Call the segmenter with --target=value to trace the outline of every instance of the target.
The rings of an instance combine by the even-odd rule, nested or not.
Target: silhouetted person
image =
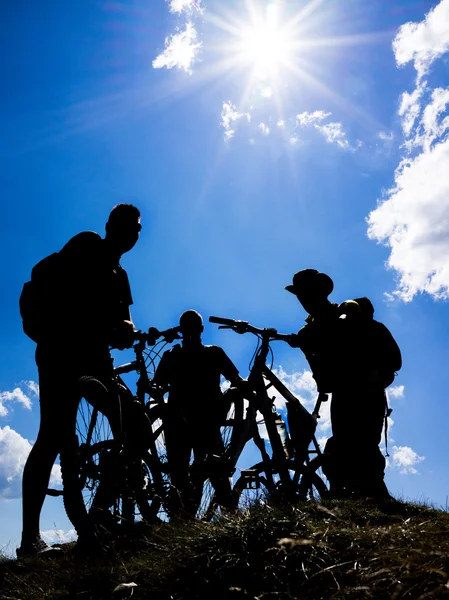
[[[313,269],[306,269],[295,274],[292,285],[285,288],[294,294],[308,313],[307,323],[293,339],[292,345],[302,349],[311,367],[319,392],[332,393],[331,408],[332,437],[327,442],[324,455],[325,461],[323,469],[330,482],[331,492],[336,496],[353,495],[365,497],[390,498],[384,482],[385,459],[379,448],[387,406],[385,388],[392,383],[395,373],[402,365],[400,350],[388,329],[382,324],[373,319],[374,308],[366,297],[344,302],[339,306],[329,301],[328,297],[334,287],[330,277]]]
[[[106,224],[106,234],[104,238],[93,232],[83,232],[70,239],[60,252],[60,266],[52,304],[53,316],[44,327],[36,349],[36,361],[39,375],[41,420],[37,438],[26,463],[23,476],[23,524],[22,541],[17,553],[25,555],[39,554],[49,548],[41,538],[39,528],[40,516],[52,468],[57,456],[74,438],[77,409],[80,399],[79,379],[84,376],[92,376],[103,382],[107,387],[114,374],[109,349],[111,345],[121,349],[132,346],[134,329],[130,313],[132,298],[126,271],[119,264],[120,257],[133,248],[138,239],[141,228],[139,210],[131,204],[119,204],[112,209]]]
[[[188,310],[180,316],[180,330],[183,338],[182,345],[177,345],[164,353],[155,373],[153,383],[169,390],[169,394],[164,421],[167,455],[171,478],[172,490],[171,517],[194,517],[201,498],[203,485],[206,478],[210,478],[216,492],[218,503],[224,505],[230,500],[230,485],[224,466],[213,456],[222,454],[223,448],[220,427],[226,417],[227,407],[220,385],[220,376],[223,375],[232,385],[240,386],[244,380],[240,377],[237,369],[221,347],[202,345],[201,336],[204,329],[201,315],[193,310]],[[192,450],[194,455],[194,463],[189,467]]]

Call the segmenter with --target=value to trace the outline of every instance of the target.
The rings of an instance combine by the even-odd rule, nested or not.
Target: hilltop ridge
[[[162,524],[151,527],[137,524],[130,533],[115,540],[104,555],[88,557],[73,544],[66,544],[58,556],[22,561],[2,560],[0,564],[0,600],[70,599],[93,600],[121,598],[169,600],[275,599],[279,600],[343,598],[408,599],[449,598],[449,513],[422,505],[399,503],[382,506],[366,502],[334,501],[321,504],[306,503],[275,510],[267,506],[253,509],[242,515],[222,518],[212,525],[204,522]]]

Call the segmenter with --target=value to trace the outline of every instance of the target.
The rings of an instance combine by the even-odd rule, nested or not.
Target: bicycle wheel
[[[165,433],[163,423],[164,413],[166,408],[165,404],[147,404],[146,411],[151,424],[152,434],[148,442],[149,451],[146,453],[145,468],[145,476],[146,484],[143,491],[136,496],[137,502],[142,514],[143,518],[148,521],[157,519],[167,521],[168,519],[168,501],[170,486],[170,482],[165,440]]]
[[[243,470],[233,489],[233,503],[234,507],[244,511],[256,506],[274,506],[285,502],[314,500],[318,501],[326,498],[328,491],[327,487],[319,472],[321,465],[321,457],[317,457],[308,464],[297,466],[293,460],[289,461],[289,470],[292,481],[292,489],[285,493],[277,473],[267,469],[267,462],[260,462],[247,470]]]
[[[266,463],[260,462],[248,469],[242,470],[232,490],[233,502],[233,506],[241,511],[245,511],[258,506],[272,505],[273,495],[275,493],[278,481],[271,473],[267,474],[266,470],[267,468]]]
[[[298,495],[298,499],[301,501],[313,500],[317,501],[325,499],[329,493],[322,470],[322,463],[323,465],[322,455],[319,455],[310,461],[308,465],[302,465],[295,473],[295,479],[298,483],[297,489]]]
[[[88,517],[92,508],[101,477],[101,473],[107,460],[107,456],[111,453],[116,445],[108,419],[83,398],[79,404],[76,423],[76,432],[72,440],[68,441],[67,447],[61,454],[60,458],[63,487],[63,499],[66,513],[80,536],[88,526]]]
[[[133,448],[124,448],[120,440],[115,439],[108,417],[83,398],[78,409],[76,425],[76,434],[61,454],[61,467],[64,492],[64,505],[68,516],[80,536],[95,526],[102,525],[108,530],[119,524],[132,523],[136,520],[143,520],[153,521],[159,510],[161,496],[154,491],[159,489],[157,470],[152,456],[147,452]],[[89,384],[95,385],[95,395],[106,397],[110,400],[108,391],[100,382],[90,379]],[[93,402],[92,394],[88,397]]]

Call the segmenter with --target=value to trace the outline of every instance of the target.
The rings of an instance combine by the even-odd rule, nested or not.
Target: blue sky
[[[389,396],[393,410],[387,483],[393,494],[446,507],[448,492],[446,457],[449,447],[447,429],[449,253],[449,80],[449,0],[416,2],[375,0],[366,4],[352,0],[246,1],[192,0],[60,3],[51,0],[41,3],[6,3],[1,10],[0,180],[2,187],[1,252],[3,283],[0,394],[0,546],[14,551],[21,533],[20,479],[25,459],[37,432],[39,413],[33,343],[22,334],[17,299],[33,265],[81,230],[103,231],[108,212],[116,202],[133,202],[141,208],[143,229],[140,242],[122,261],[129,274],[134,296],[133,318],[139,328],[172,326],[185,309],[246,320],[286,332],[298,331],[306,315],[293,297],[283,290],[297,270],[311,266],[328,273],[335,281],[335,302],[366,294],[375,304],[377,318],[388,326],[403,350],[404,365]],[[290,386],[310,404],[314,394],[306,362],[299,351],[277,343],[274,363]],[[254,340],[206,325],[204,341],[222,345],[246,377]],[[71,529],[59,500],[46,501],[41,530],[66,532]],[[329,436],[329,420],[324,412],[319,437]]]

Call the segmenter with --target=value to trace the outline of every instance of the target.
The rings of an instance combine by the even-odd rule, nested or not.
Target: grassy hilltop
[[[64,599],[94,600],[124,598],[160,600],[202,599],[206,600],[243,599],[247,600],[338,599],[430,599],[449,598],[449,513],[411,504],[378,506],[364,502],[301,503],[284,509],[257,508],[242,516],[225,518],[214,524],[200,523],[164,524],[152,527],[136,526],[133,532],[115,541],[105,555],[89,558],[72,544],[64,545],[59,556],[23,561],[4,560],[0,562],[0,600],[21,600]],[[113,591],[121,584],[135,584]]]

